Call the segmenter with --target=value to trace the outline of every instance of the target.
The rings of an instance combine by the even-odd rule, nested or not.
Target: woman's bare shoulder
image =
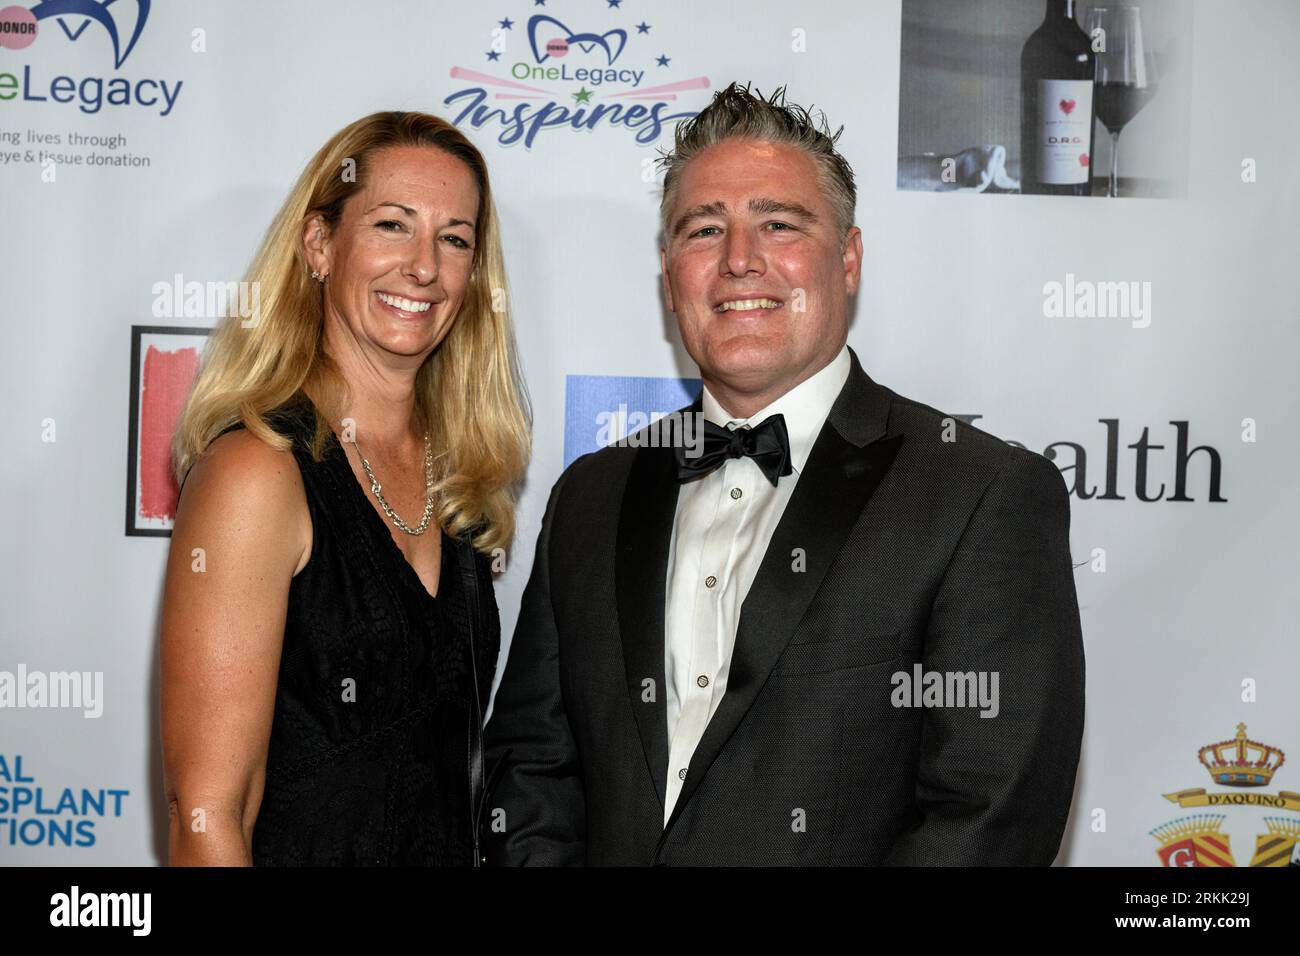
[[[267,547],[294,551],[295,571],[301,567],[310,548],[310,521],[300,469],[291,450],[278,450],[243,428],[232,430],[214,440],[192,467],[186,479],[177,510],[175,530],[201,534],[239,535],[255,548]]]

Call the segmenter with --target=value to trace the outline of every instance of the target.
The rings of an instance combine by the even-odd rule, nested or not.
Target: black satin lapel
[[[689,763],[686,780],[664,833],[670,829],[710,766],[751,705],[799,623],[866,504],[891,465],[903,440],[902,434],[881,439],[860,448],[843,438],[829,421],[822,430],[777,527],[741,610],[726,691]],[[793,571],[793,550],[802,549],[806,560],[805,571]]]
[[[615,573],[618,616],[626,673],[627,687],[650,773],[662,808],[664,803],[668,757],[665,692],[665,602],[668,553],[675,515],[679,485],[675,475],[675,460],[671,448],[644,447],[627,453],[636,455],[624,492],[619,519]]]

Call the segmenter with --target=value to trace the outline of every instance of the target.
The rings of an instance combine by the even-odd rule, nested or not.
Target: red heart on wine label
[[[1089,167],[1090,163],[1089,157],[1087,153],[1083,153],[1079,155],[1079,161],[1080,165],[1084,167]]]
[[[1072,99],[1062,99],[1059,104],[1061,109],[1066,115],[1070,115],[1076,107],[1076,101]]]

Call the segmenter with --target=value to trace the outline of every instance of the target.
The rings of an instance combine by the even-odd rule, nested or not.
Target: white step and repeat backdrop
[[[165,860],[166,820],[158,729],[157,624],[171,506],[164,445],[214,316],[202,291],[237,279],[304,162],[339,127],[376,109],[430,110],[456,122],[488,155],[502,216],[517,330],[536,420],[517,548],[496,592],[509,639],[548,490],[566,462],[645,413],[674,409],[698,382],[658,290],[656,157],[678,119],[701,109],[713,89],[742,80],[825,110],[857,175],[866,260],[850,341],[876,380],[1055,459],[1074,490],[1071,536],[1087,653],[1089,714],[1072,818],[1058,862],[1074,865],[1251,865],[1300,834],[1300,714],[1297,396],[1297,182],[1300,7],[1293,0],[1167,1],[1142,5],[1160,82],[1154,98],[1122,134],[1120,199],[1014,195],[1019,170],[1018,51],[1042,18],[1042,0],[749,2],[590,0],[450,2],[28,0],[0,11],[0,306],[3,310],[4,540],[0,576],[0,861],[11,864],[150,864]],[[80,706],[43,707],[32,689],[58,673],[82,674]],[[927,178],[946,158],[975,147],[961,182]],[[562,71],[537,73],[551,40],[572,38]],[[1109,171],[1110,141],[1099,125],[1094,172]],[[1135,293],[1126,310],[1110,306],[1109,282]]]

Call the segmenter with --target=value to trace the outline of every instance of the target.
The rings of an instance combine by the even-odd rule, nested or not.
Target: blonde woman
[[[268,232],[248,278],[259,287],[261,311],[252,321],[232,318],[216,329],[175,438],[174,457],[182,486],[167,569],[162,629],[162,726],[172,865],[475,865],[483,777],[481,730],[500,640],[491,557],[512,540],[516,487],[527,462],[529,421],[508,312],[500,237],[484,157],[458,130],[438,117],[389,111],[365,117],[339,131],[311,160]]]

